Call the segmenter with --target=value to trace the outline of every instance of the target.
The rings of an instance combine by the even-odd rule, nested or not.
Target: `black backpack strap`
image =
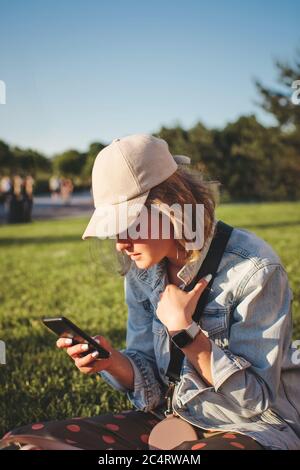
[[[192,319],[197,323],[199,323],[202,311],[203,311],[208,300],[210,289],[217,271],[225,249],[232,232],[233,227],[219,220],[216,225],[214,234],[207,254],[197,274],[190,284],[186,285],[184,289],[186,291],[191,291],[199,280],[208,274],[212,274],[212,278],[201,295]],[[184,353],[180,349],[176,347],[174,343],[170,340],[170,360],[167,372],[166,374],[170,381],[171,382],[176,382],[180,380],[180,375],[184,357]]]

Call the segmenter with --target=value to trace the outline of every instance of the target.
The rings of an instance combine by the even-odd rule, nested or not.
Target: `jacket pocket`
[[[273,411],[271,409],[267,409],[267,410],[263,412],[260,416],[261,420],[269,424],[273,425],[277,427],[281,430],[285,428],[287,425],[288,424]]]

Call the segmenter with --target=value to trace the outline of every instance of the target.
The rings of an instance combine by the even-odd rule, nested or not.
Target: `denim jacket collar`
[[[197,260],[191,262],[187,262],[180,270],[177,274],[177,277],[184,283],[183,287],[190,283],[196,275],[202,265],[205,258],[207,254],[212,241],[217,221],[215,218],[213,225],[211,233],[207,240],[200,252],[200,254]]]

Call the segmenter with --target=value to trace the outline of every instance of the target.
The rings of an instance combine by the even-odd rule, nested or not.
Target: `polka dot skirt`
[[[144,450],[148,449],[148,441],[151,430],[159,421],[153,414],[135,410],[128,410],[115,414],[111,413],[89,418],[74,418],[61,421],[40,422],[18,428],[8,434],[16,436],[19,434],[32,434],[51,438],[82,449],[107,450]],[[197,427],[198,440],[190,441],[184,441],[173,449],[182,450],[188,449],[193,451],[202,450],[226,450],[263,449],[263,447],[250,437],[241,434],[228,432],[220,433],[211,432],[211,437],[208,437],[210,432],[203,432]]]

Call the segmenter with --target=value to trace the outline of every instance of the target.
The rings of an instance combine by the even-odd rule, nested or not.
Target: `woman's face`
[[[142,236],[131,238],[127,230],[126,234],[123,233],[121,237],[117,234],[116,248],[119,252],[123,251],[129,255],[131,259],[135,262],[138,268],[142,269],[146,269],[161,261],[165,256],[176,263],[177,255],[177,245],[173,235],[172,224],[170,227],[170,237],[166,238],[162,238],[162,221],[161,216],[159,219],[158,238],[151,238],[151,222],[154,223],[149,213],[148,215],[143,216],[139,219],[139,223],[136,227],[137,232],[142,232],[141,228],[142,224],[146,222],[147,224],[145,228],[146,234],[143,239]]]

